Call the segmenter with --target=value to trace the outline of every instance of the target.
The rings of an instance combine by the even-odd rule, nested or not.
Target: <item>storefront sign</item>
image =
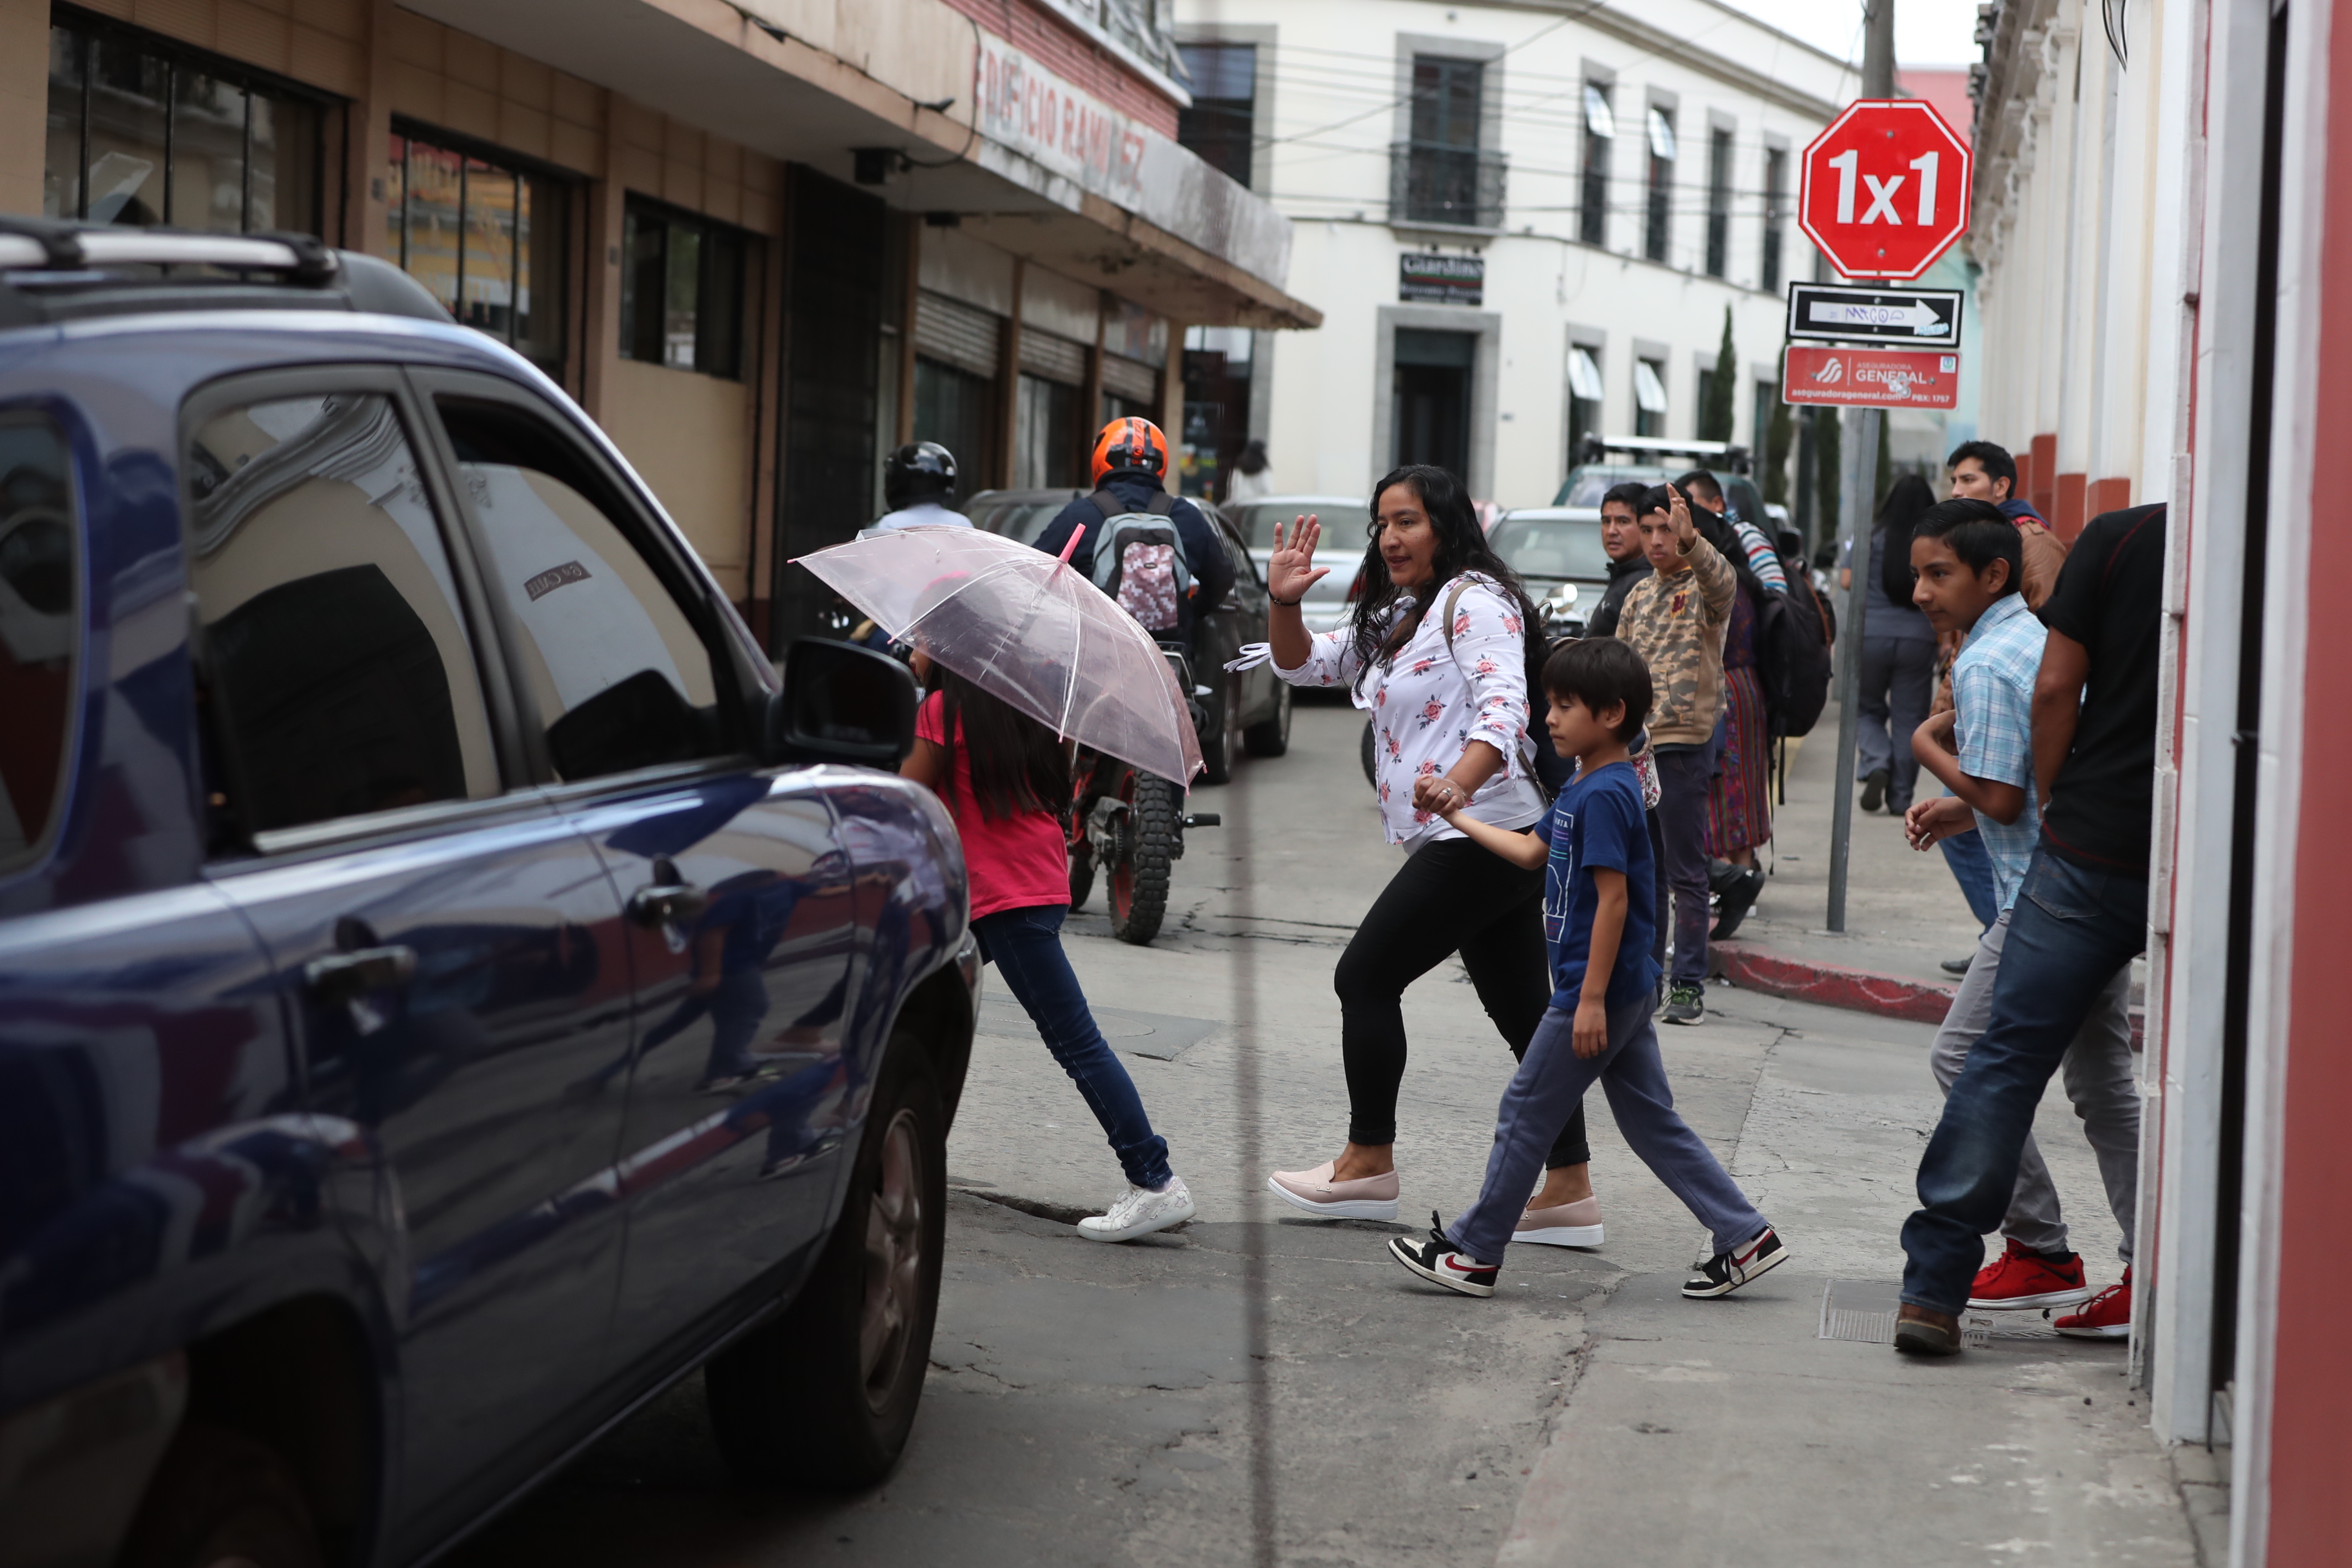
[[[1837,348],[1793,343],[1787,348],[1782,396],[1787,404],[1859,407],[1900,407],[1948,410],[1958,406],[1959,355],[1948,353]]]
[[[1484,259],[1482,256],[1452,256],[1425,253],[1406,253],[1400,256],[1399,300],[1410,302],[1431,302],[1478,306],[1483,304]]]
[[[1143,189],[1142,170],[1147,143],[1145,128],[1044,68],[1011,45],[986,32],[981,34],[979,128],[982,135],[1078,184],[1084,189],[1134,209],[1141,203]]]

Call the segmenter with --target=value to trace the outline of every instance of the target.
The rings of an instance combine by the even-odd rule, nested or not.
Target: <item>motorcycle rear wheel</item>
[[[1129,851],[1123,860],[1108,867],[1108,895],[1112,932],[1120,940],[1134,945],[1148,945],[1159,932],[1164,916],[1176,844],[1178,801],[1174,784],[1129,770],[1120,781],[1118,797],[1126,803],[1128,820],[1123,837]]]

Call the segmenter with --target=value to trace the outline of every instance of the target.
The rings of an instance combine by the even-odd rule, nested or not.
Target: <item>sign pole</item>
[[[1859,703],[1870,555],[1870,526],[1874,509],[1878,424],[1885,416],[1881,409],[1857,409],[1843,436],[1840,530],[1851,578],[1840,626],[1839,721],[1834,765],[1832,834],[1826,929],[1832,933],[1844,933],[1855,789],[1854,773],[1858,746]],[[1891,736],[1896,745],[1908,745],[1908,736]]]

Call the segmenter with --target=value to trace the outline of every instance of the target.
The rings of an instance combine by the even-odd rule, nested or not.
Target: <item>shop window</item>
[[[51,26],[42,211],[47,216],[140,226],[164,225],[215,232],[320,232],[321,134],[329,101],[138,32],[99,22],[70,19]]]
[[[568,187],[562,181],[397,129],[390,143],[389,239],[398,262],[462,322],[510,345],[552,374],[560,376],[563,355],[568,243]]]
[[[1254,146],[1256,47],[1249,44],[1210,43],[1181,46],[1180,52],[1191,81],[1192,106],[1180,111],[1178,141],[1202,160],[1246,188],[1250,185]]]
[[[991,435],[996,425],[995,381],[920,353],[915,361],[914,439],[943,444],[958,459],[959,477],[958,503],[989,484],[993,465],[990,460]]]
[[[1079,467],[1078,429],[1082,397],[1081,388],[1025,373],[1018,377],[1013,489],[1041,489],[1075,484]]]
[[[740,378],[742,361],[744,275],[748,237],[738,229],[632,195],[625,211],[625,260],[622,285],[620,343],[623,357],[731,380]]]

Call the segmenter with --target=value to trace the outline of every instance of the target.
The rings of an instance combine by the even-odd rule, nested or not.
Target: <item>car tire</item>
[[[1243,753],[1243,731],[1239,721],[1238,700],[1240,694],[1237,686],[1229,681],[1223,689],[1206,702],[1206,719],[1200,738],[1203,767],[1201,778],[1205,784],[1223,785],[1231,782],[1235,765]]]
[[[1292,689],[1287,682],[1278,680],[1276,684],[1276,712],[1270,718],[1247,727],[1243,732],[1244,744],[1251,756],[1262,758],[1280,757],[1287,752],[1293,706]]]
[[[746,1481],[850,1491],[885,1479],[904,1448],[919,1405],[936,1315],[944,1247],[946,1116],[928,1053],[919,1040],[902,1033],[885,1053],[841,1215],[814,1270],[785,1311],[730,1345],[704,1369],[706,1400],[719,1449],[730,1468]]]
[[[292,1469],[273,1449],[237,1432],[194,1423],[180,1431],[152,1479],[119,1563],[127,1568],[317,1568],[323,1556],[306,1500]]]
[[[1068,856],[1068,883],[1070,908],[1074,912],[1083,909],[1093,889],[1096,873],[1095,858],[1091,845],[1082,843],[1070,849]]]
[[[1361,733],[1360,751],[1361,766],[1368,784],[1378,789],[1378,783],[1375,763],[1375,737],[1373,721],[1367,718]]]

